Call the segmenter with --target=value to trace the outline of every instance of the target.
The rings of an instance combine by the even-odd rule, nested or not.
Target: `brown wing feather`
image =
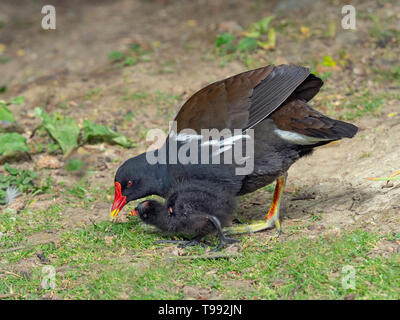
[[[231,129],[241,129],[245,130],[252,127],[267,117],[283,103],[292,93],[307,101],[317,93],[322,83],[321,79],[310,75],[309,69],[293,65],[285,65],[277,66],[270,65],[265,67],[242,73],[210,85],[195,93],[182,107],[175,118],[179,131],[186,128],[194,129],[199,133],[202,128],[208,129],[215,128],[221,130],[226,128]]]
[[[352,137],[357,131],[357,127],[351,124],[329,118],[310,107],[305,101],[297,99],[289,100],[274,112],[270,116],[270,117],[278,128],[282,130],[296,132],[310,137],[335,140],[345,137]]]
[[[199,91],[189,98],[179,111],[175,119],[177,121],[178,131],[187,128],[195,129],[198,133],[202,128],[215,128],[219,130],[226,128],[242,128],[248,123],[249,109],[251,102],[250,98],[253,92],[253,88],[269,75],[268,74],[273,70],[273,65],[242,73],[218,82],[212,83]]]

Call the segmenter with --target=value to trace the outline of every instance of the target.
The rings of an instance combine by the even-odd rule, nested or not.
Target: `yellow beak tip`
[[[119,212],[119,211],[120,210],[116,209],[112,211],[111,212],[111,218],[113,218],[117,217],[117,216]]]

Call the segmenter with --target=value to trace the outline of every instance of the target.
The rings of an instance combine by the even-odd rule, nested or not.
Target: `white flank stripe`
[[[252,138],[248,135],[237,135],[225,139],[223,140],[212,140],[206,141],[201,144],[202,146],[213,145],[225,146],[229,145],[233,145],[235,141],[242,139],[248,139]]]
[[[171,132],[172,136],[174,137],[176,141],[183,142],[189,142],[193,140],[193,139],[197,140],[201,140],[202,139],[202,135],[193,135],[189,134],[181,133],[176,136],[175,133]]]
[[[309,145],[317,143],[323,141],[328,141],[332,139],[330,139],[316,138],[293,132],[278,129],[274,129],[274,132],[281,138],[286,141],[294,144],[303,145]]]
[[[232,145],[229,145],[225,146],[214,152],[212,154],[213,157],[222,153],[232,148]]]
[[[212,153],[212,157],[218,155],[232,148],[236,141],[243,139],[251,139],[251,135],[241,134],[242,135],[237,135],[221,140],[209,140],[201,143],[201,147],[213,146],[217,146],[220,148]],[[192,134],[181,133],[177,135],[174,131],[170,131],[170,137],[174,138],[177,141],[185,143],[189,143],[193,140],[200,140],[204,137],[202,135],[198,135]]]

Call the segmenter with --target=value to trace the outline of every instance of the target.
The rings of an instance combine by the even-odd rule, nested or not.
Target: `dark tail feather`
[[[335,120],[335,123],[332,129],[333,133],[335,133],[337,137],[337,139],[346,138],[351,138],[357,133],[358,129],[358,127],[352,124],[338,120]]]
[[[312,74],[310,74],[303,83],[300,84],[295,90],[292,94],[291,97],[304,100],[307,101],[311,100],[319,91],[323,84],[323,81],[319,78]]]

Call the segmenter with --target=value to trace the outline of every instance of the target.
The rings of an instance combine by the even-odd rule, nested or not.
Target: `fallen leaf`
[[[193,27],[197,26],[197,21],[192,19],[193,20],[189,20],[188,19],[187,24],[189,27]]]
[[[307,38],[310,37],[311,33],[310,34],[310,29],[308,27],[302,26],[300,28],[301,33]]]
[[[23,55],[24,57],[26,53],[25,52],[23,49],[19,49],[17,52],[17,56],[22,57]]]

